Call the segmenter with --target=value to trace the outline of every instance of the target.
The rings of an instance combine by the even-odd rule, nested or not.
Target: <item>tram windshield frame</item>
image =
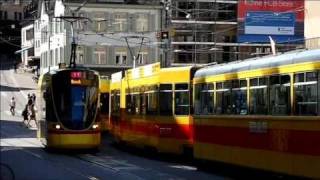
[[[52,79],[52,89],[54,104],[54,110],[58,120],[64,127],[70,130],[85,130],[91,126],[95,119],[98,106],[99,86],[99,81],[98,76],[91,71],[74,71],[70,70],[60,72],[54,75]]]

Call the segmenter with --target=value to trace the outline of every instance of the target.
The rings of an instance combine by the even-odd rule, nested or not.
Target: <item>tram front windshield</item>
[[[81,77],[74,79],[70,76],[70,72],[58,74],[53,78],[52,87],[56,113],[58,116],[58,120],[62,123],[64,127],[73,130],[81,130],[86,129],[93,123],[95,116],[97,108],[98,94],[98,79],[96,75],[92,74],[91,76],[85,75]]]

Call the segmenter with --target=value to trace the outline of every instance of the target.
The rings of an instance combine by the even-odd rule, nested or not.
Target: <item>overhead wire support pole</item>
[[[133,60],[133,68],[135,68],[136,60],[137,59],[141,56],[140,55],[141,50],[145,37],[143,36],[127,36],[123,37],[125,40],[131,56]],[[133,53],[131,47],[130,49],[130,45],[128,39],[129,38],[133,38],[137,39],[140,38],[142,39],[140,44],[139,51],[138,50],[137,58]]]
[[[72,40],[71,49],[70,62],[69,66],[73,68],[76,67],[76,49],[77,45],[75,41],[75,37],[74,34],[75,34],[73,25],[75,24],[73,23],[82,19],[85,19],[90,21],[91,23],[91,19],[85,17],[75,16],[76,11],[77,12],[88,3],[89,0],[86,0],[78,7],[74,10],[70,9],[68,6],[64,6],[71,12],[71,16],[64,16],[56,17],[54,18],[59,18],[64,20],[70,23],[71,27],[71,32]]]

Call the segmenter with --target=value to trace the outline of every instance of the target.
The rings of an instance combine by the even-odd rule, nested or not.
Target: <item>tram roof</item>
[[[53,69],[46,73],[53,75],[51,74],[55,74],[59,72],[66,71],[91,71],[97,74],[99,74],[98,71],[94,70],[84,67],[78,67],[74,68],[66,67],[67,68],[57,69]]]
[[[259,58],[255,58],[239,61],[229,63],[221,64],[210,66],[197,70],[195,74],[195,78],[222,74],[239,72],[264,68],[270,68],[284,65],[288,65],[297,63],[310,62],[320,61],[320,49],[315,49],[317,50],[307,50],[293,51],[279,55],[275,56],[267,56]]]

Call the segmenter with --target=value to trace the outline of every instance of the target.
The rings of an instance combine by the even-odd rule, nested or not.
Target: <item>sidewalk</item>
[[[37,84],[32,80],[33,74],[28,72],[21,72],[15,73],[13,72],[15,71],[11,70],[12,73],[14,78],[16,81],[16,83],[20,89],[20,91],[23,95],[24,96],[26,101],[27,101],[27,95],[29,94],[31,95],[33,93],[37,94]]]

